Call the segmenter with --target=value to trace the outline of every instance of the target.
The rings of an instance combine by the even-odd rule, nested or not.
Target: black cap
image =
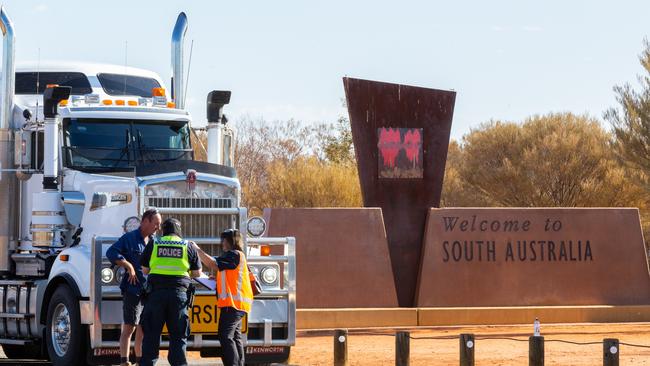
[[[226,229],[221,233],[221,237],[222,239],[227,238],[231,240],[231,242],[233,242],[235,238],[239,238],[240,237],[240,233],[238,229]]]
[[[161,227],[163,235],[164,236],[173,235],[171,234],[176,235],[180,237],[182,237],[181,225],[180,221],[174,218],[168,218],[162,223]]]

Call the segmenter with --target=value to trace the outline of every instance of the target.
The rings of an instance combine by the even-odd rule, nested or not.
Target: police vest
[[[235,251],[239,256],[239,264],[237,268],[220,271],[217,276],[217,304],[219,308],[228,307],[232,307],[247,313],[250,312],[253,300],[253,296],[247,263],[244,253],[240,251]]]
[[[188,272],[190,268],[188,257],[188,242],[175,235],[165,236],[154,242],[151,256],[149,264],[150,270],[150,274],[173,276],[189,276]]]

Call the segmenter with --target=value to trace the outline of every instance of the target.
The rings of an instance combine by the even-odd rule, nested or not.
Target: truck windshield
[[[163,162],[177,160],[191,160],[193,155],[190,143],[190,133],[187,121],[128,120],[118,119],[65,118],[63,122],[64,139],[63,144],[64,166],[78,170],[95,172],[130,171],[138,164]]]

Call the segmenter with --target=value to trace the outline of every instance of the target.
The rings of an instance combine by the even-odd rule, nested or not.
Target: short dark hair
[[[159,214],[159,211],[155,208],[150,208],[146,210],[145,210],[143,214],[142,215],[142,221],[146,220],[144,219],[151,220],[154,215]]]
[[[168,218],[162,223],[161,227],[163,236],[173,235],[172,234],[182,237],[181,225],[180,221],[174,218]]]
[[[222,240],[226,239],[230,243],[232,248],[243,252],[243,248],[241,242],[241,234],[239,230],[235,229],[227,229],[221,233],[221,238]]]

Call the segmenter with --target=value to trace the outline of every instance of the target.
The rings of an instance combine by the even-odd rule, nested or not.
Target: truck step
[[[28,345],[34,343],[34,341],[29,339],[18,339],[4,338],[0,338],[0,344],[20,345]]]
[[[0,318],[4,318],[23,319],[30,318],[34,316],[34,314],[28,314],[10,313],[0,313]]]

